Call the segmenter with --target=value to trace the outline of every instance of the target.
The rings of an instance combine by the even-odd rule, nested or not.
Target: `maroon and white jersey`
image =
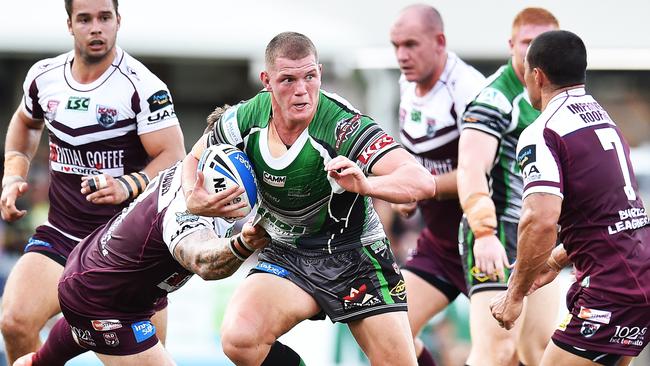
[[[138,61],[116,46],[117,55],[111,66],[95,81],[89,84],[79,84],[70,73],[74,55],[72,51],[54,58],[39,61],[29,70],[24,83],[23,111],[33,119],[43,119],[48,130],[49,141],[51,182],[49,191],[50,207],[47,225],[51,226],[72,239],[80,240],[121,210],[128,202],[121,206],[91,204],[80,192],[81,176],[104,173],[115,177],[143,169],[149,160],[138,136],[178,124],[170,94],[166,85]]]
[[[433,174],[442,174],[450,172],[457,168],[458,142],[460,134],[460,121],[466,106],[480,91],[485,83],[485,78],[476,70],[464,62],[452,52],[448,52],[447,60],[443,72],[435,86],[424,96],[416,96],[416,83],[407,81],[402,74],[400,81],[400,90],[401,98],[399,112],[400,136],[402,145],[426,168]],[[440,201],[432,199],[418,202],[427,226],[434,236],[447,239],[457,245],[458,225],[463,212],[457,200]]]
[[[637,182],[629,157],[629,147],[618,128],[601,105],[582,88],[575,88],[561,93],[553,98],[539,118],[521,134],[517,148],[517,158],[524,177],[524,198],[535,193],[553,194],[563,198],[561,215],[559,221],[561,227],[560,238],[577,270],[577,278],[585,287],[606,293],[611,302],[644,306],[650,305],[650,230],[648,217],[639,193]]]
[[[84,316],[120,316],[119,319],[126,320],[153,314],[155,301],[182,286],[193,275],[173,257],[175,246],[189,234],[202,229],[212,229],[220,238],[229,236],[233,225],[219,218],[211,218],[194,215],[188,212],[181,186],[181,163],[160,173],[131,205],[79,243],[70,254],[59,285],[59,299],[65,306]]]

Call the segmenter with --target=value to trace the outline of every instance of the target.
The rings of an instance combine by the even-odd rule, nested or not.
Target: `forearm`
[[[511,296],[517,299],[523,298],[530,288],[538,274],[547,266],[547,261],[550,256],[557,238],[557,230],[556,225],[533,214],[528,214],[524,213],[519,224],[519,228],[517,248],[517,256],[513,278],[509,286],[509,291]]]
[[[458,198],[457,174],[457,170],[450,171],[451,172],[434,176],[436,184],[436,190],[435,199],[440,200]]]
[[[183,161],[182,166],[182,174],[181,178],[183,191],[186,198],[193,189],[196,182],[196,174],[198,166],[198,160],[192,154],[188,154]]]
[[[8,127],[5,143],[5,156],[4,177],[17,176],[26,179],[30,163],[37,150],[43,128],[42,122],[30,120],[18,109],[14,114]]]
[[[428,171],[418,164],[414,162],[408,162],[401,165],[390,174],[377,176],[372,176],[368,178],[371,188],[368,194],[369,196],[387,201],[393,203],[408,203],[430,198],[434,197],[436,190],[436,185],[433,177]]]
[[[213,280],[225,278],[233,274],[241,265],[243,261],[235,255],[229,247],[230,238],[219,238],[211,229],[205,229],[189,235],[178,244],[175,251],[177,259],[186,269],[198,275],[205,280]]]

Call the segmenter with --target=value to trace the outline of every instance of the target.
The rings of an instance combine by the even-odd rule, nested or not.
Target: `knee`
[[[260,358],[260,354],[264,347],[260,347],[261,340],[261,336],[256,328],[242,324],[224,323],[221,332],[221,341],[223,352],[230,360],[236,364],[249,364],[252,360],[256,360]]]
[[[494,340],[490,346],[492,356],[494,365],[516,365],[518,357],[517,356],[517,346],[515,340],[510,338],[503,338],[498,340]]]
[[[25,316],[19,312],[12,311],[11,309],[5,309],[0,319],[0,330],[4,338],[8,342],[15,339],[22,339],[38,332],[34,324]]]

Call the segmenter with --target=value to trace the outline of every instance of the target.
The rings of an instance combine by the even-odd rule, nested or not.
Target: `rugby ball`
[[[198,169],[204,173],[204,187],[208,192],[212,194],[220,192],[232,186],[243,186],[246,191],[230,203],[244,202],[248,205],[238,211],[244,216],[248,215],[258,203],[257,188],[253,167],[246,154],[234,146],[226,144],[221,144],[208,147],[203,153],[199,162]],[[230,221],[236,220],[233,218],[224,218]]]

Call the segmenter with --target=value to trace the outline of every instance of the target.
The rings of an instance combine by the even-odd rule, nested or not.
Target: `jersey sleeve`
[[[241,149],[243,142],[241,123],[238,112],[242,104],[241,103],[227,109],[217,122],[214,125],[211,131],[208,133],[207,146],[210,146],[218,144],[229,144],[237,147]]]
[[[400,147],[400,144],[396,142],[394,138],[387,133],[369,117],[358,115],[344,121],[339,122],[337,126],[337,136],[342,134],[344,130],[350,130],[354,131],[350,137],[345,139],[347,143],[342,147],[348,151],[344,151],[344,155],[357,164],[366,175],[370,175],[374,164],[382,158],[387,152]],[[353,126],[358,123],[358,127]],[[352,127],[345,127],[348,125]]]
[[[139,103],[139,111],[136,115],[138,135],[152,132],[179,124],[175,111],[172,96],[167,86],[159,78],[147,70],[138,72],[138,78],[133,78],[137,92],[140,98]]]
[[[479,130],[491,135],[500,140],[511,128],[513,123],[517,123],[510,116],[513,108],[511,102],[499,89],[488,87],[483,89],[473,101],[467,106],[461,124],[461,129],[469,128]]]
[[[531,131],[524,131],[520,137],[517,148],[517,162],[524,180],[524,187],[522,199],[528,195],[534,193],[546,193],[556,195],[563,199],[562,172],[558,152],[558,147],[561,142],[559,136],[552,131],[547,129],[540,130],[534,129]]]
[[[163,240],[168,247],[173,257],[177,259],[174,255],[174,251],[179,242],[188,235],[202,229],[214,229],[213,219],[192,214],[188,211],[182,194],[176,194],[165,211],[162,224],[163,228]]]
[[[38,93],[38,89],[36,85],[36,78],[48,68],[53,59],[46,59],[38,62],[31,67],[28,72],[23,83],[23,96],[22,109],[25,114],[29,117],[36,120],[44,118],[44,112],[39,102]],[[52,101],[51,103],[56,103]]]

